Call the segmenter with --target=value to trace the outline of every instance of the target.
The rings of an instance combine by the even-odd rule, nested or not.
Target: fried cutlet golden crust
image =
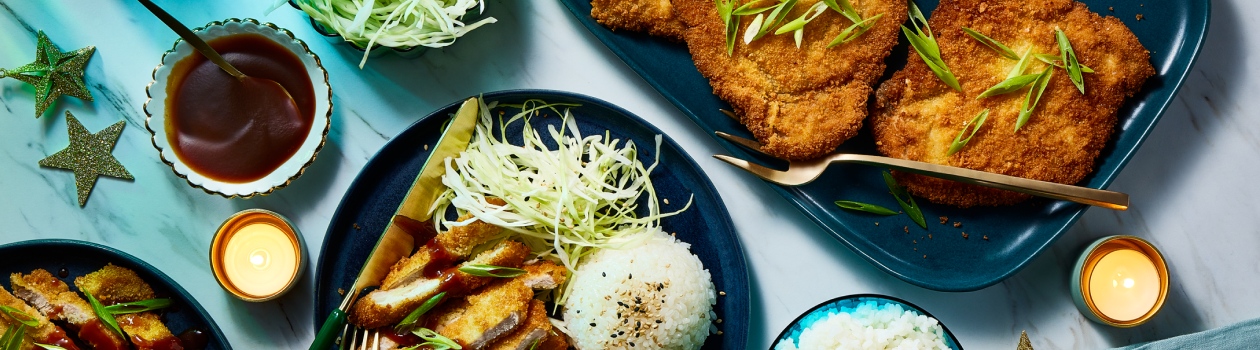
[[[90,293],[103,304],[108,305],[154,299],[156,295],[150,285],[142,279],[132,270],[111,264],[107,265],[101,269],[75,279],[75,285],[83,292]],[[133,344],[139,349],[152,349],[156,346],[171,342],[178,345],[179,341],[161,321],[159,316],[151,311],[131,314],[120,315],[116,317],[122,331],[126,333]]]
[[[433,245],[451,258],[463,259],[473,252],[475,247],[488,241],[503,230],[499,227],[476,219],[466,225],[453,227],[447,232],[435,235],[431,242],[415,242],[422,247],[409,257],[405,257],[393,265],[381,284],[382,289],[392,289],[411,282],[421,277],[421,273],[433,259],[434,250],[430,249],[429,245]],[[503,206],[507,203],[499,198],[486,198],[489,204]],[[458,221],[466,221],[473,218],[472,214],[466,214],[458,218]]]
[[[104,330],[103,325],[88,302],[75,293],[69,290],[68,285],[44,269],[37,269],[26,275],[15,273],[10,276],[11,283],[15,295],[34,307],[52,320],[67,322],[79,335],[80,340],[98,350],[117,350],[129,348],[129,342],[115,332]]]
[[[947,88],[912,50],[907,65],[879,88],[870,120],[879,151],[887,156],[954,166],[1065,184],[1077,183],[1094,170],[1095,160],[1114,132],[1117,111],[1154,73],[1147,51],[1120,19],[1098,16],[1081,3],[1069,0],[943,0],[929,20],[945,61],[961,83],[963,93]],[[1080,62],[1097,72],[1083,74],[1086,93],[1082,96],[1065,71],[1057,68],[1031,118],[1018,132],[1013,129],[1027,90],[978,100],[981,93],[1004,79],[1016,61],[1005,59],[963,32],[962,27],[972,28],[1003,43],[1020,55],[1030,49],[1037,53],[1059,55],[1054,35],[1056,26],[1064,30]],[[910,192],[933,202],[966,207],[981,205],[1008,205],[1027,199],[1026,195],[903,173],[896,177]],[[960,152],[946,156],[950,143],[968,121],[986,108],[992,111],[984,125]],[[1025,73],[1040,73],[1047,65],[1034,59]]]
[[[18,321],[0,313],[0,334],[6,331],[11,327],[26,327],[24,333],[24,339],[19,347],[21,349],[41,349],[33,344],[36,342],[62,345],[68,348],[77,348],[68,339],[64,330],[51,322],[49,318],[2,287],[0,287],[0,304],[14,309],[32,318],[37,324],[33,327],[22,326]]]
[[[867,114],[867,103],[874,85],[885,70],[885,59],[897,42],[901,23],[907,19],[907,3],[903,0],[875,0],[853,1],[854,6],[864,19],[883,14],[869,31],[850,42],[831,48],[826,47],[837,35],[853,23],[836,12],[829,9],[806,26],[801,48],[797,49],[791,33],[779,35],[768,34],[746,46],[742,41],[737,43],[733,55],[727,55],[725,26],[717,14],[713,0],[674,0],[675,12],[689,26],[685,38],[697,68],[710,82],[715,94],[732,106],[742,122],[762,144],[764,152],[780,158],[795,160],[815,158],[831,152],[844,141],[857,134]],[[817,1],[803,0],[798,3],[787,18],[793,20]],[[747,17],[741,22],[740,37],[753,18]]]
[[[529,299],[528,312],[524,321],[516,329],[493,342],[487,349],[492,350],[522,350],[531,349],[538,350],[536,346],[541,345],[554,329],[547,315],[545,303],[536,299]]]
[[[482,349],[498,338],[508,335],[525,321],[530,311],[530,304],[534,294],[521,277],[496,281],[465,298],[464,309],[456,311],[459,316],[448,319],[433,330],[471,349]]]
[[[591,15],[596,21],[612,30],[624,30],[642,32],[679,41],[683,40],[683,33],[685,29],[681,21],[675,17],[673,6],[670,0],[591,0],[592,8]]]

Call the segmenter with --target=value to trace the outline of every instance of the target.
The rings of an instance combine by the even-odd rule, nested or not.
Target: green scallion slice
[[[995,85],[979,95],[977,100],[999,95],[1011,93],[1023,88],[1035,82],[1040,75],[1041,74],[1027,74],[1007,79]]]
[[[1047,67],[1042,73],[1038,75],[1038,78],[1031,89],[1029,89],[1015,125],[1016,133],[1029,120],[1031,115],[1043,94],[1053,74],[1053,67]]]
[[[990,112],[990,109],[985,109],[966,124],[964,126],[960,131],[949,147],[947,155],[952,155],[956,153],[966,146],[972,138],[983,125],[987,119]],[[966,133],[970,128],[970,134]],[[962,136],[967,135],[965,139]]]
[[[866,32],[872,27],[875,22],[882,18],[884,14],[880,14],[853,24],[840,33],[833,41],[828,44],[828,48],[832,47],[852,41]]]
[[[166,298],[161,298],[157,299],[151,299],[134,302],[122,303],[104,307],[106,311],[114,315],[136,313],[161,309],[170,307],[171,303],[171,300]]]
[[[877,205],[851,201],[842,200],[834,202],[836,205],[843,209],[855,211],[867,212],[868,213],[880,215],[894,215],[898,214],[896,211]]]
[[[963,26],[962,30],[971,37],[998,53],[1003,57],[1013,60],[1019,60],[1020,58],[1015,52],[1005,45],[1000,42],[974,30]]]
[[[927,228],[926,222],[920,209],[915,202],[912,196],[906,191],[904,187],[898,185],[892,175],[885,170],[882,174],[886,184],[894,197],[905,213],[917,224],[923,228]]]
[[[113,314],[106,310],[104,305],[102,305],[90,292],[83,291],[93,309],[94,312],[100,320],[108,326],[120,336],[124,336],[124,335],[117,321],[113,316]]]
[[[29,327],[37,327],[39,324],[36,318],[24,312],[10,306],[0,305],[0,312],[2,312],[10,318],[20,323]]]
[[[395,330],[399,332],[405,332],[411,329],[419,319],[422,316],[433,308],[443,300],[447,292],[442,292],[430,298],[424,303],[416,309],[414,310],[395,326]]]
[[[519,276],[526,273],[526,271],[522,269],[480,264],[470,264],[459,267],[459,271],[475,276],[482,277],[490,277],[507,278]]]
[[[1065,62],[1066,69],[1072,82],[1082,94],[1086,93],[1082,75],[1082,68],[1072,47],[1065,33],[1060,29],[1056,28],[1056,38],[1060,51],[1062,61]]]

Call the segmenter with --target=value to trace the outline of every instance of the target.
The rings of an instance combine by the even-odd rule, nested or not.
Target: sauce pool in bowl
[[[178,62],[173,69],[167,89],[167,136],[177,156],[194,171],[213,179],[226,182],[243,183],[260,179],[277,169],[298,151],[314,121],[315,97],[312,84],[300,60],[286,48],[258,34],[242,33],[216,39],[208,42],[222,57],[249,77],[273,80],[283,86],[296,104],[296,110],[282,95],[278,96],[258,79],[237,80],[200,54],[193,54]]]

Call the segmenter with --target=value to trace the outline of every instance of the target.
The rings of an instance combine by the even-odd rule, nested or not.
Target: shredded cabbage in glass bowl
[[[419,48],[440,48],[453,44],[458,38],[484,25],[498,22],[494,17],[486,17],[471,23],[464,22],[466,16],[479,16],[484,13],[485,0],[278,0],[271,10],[287,2],[306,13],[317,30],[323,33],[335,34],[364,52],[359,68],[363,67],[372,51],[377,46],[391,48],[399,52],[407,52]],[[478,11],[474,14],[470,12],[474,9]]]

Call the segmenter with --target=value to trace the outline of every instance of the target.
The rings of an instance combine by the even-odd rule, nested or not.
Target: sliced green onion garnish
[[[124,335],[117,321],[111,313],[90,293],[86,291],[83,291],[93,309],[94,312],[101,321],[107,325],[120,336]]]
[[[475,276],[482,277],[488,277],[509,278],[518,276],[526,273],[526,271],[522,269],[480,264],[470,264],[459,267],[459,271]]]
[[[443,300],[447,292],[442,292],[430,298],[424,303],[416,309],[414,310],[395,326],[395,330],[399,332],[404,332],[410,330],[420,318],[422,316],[433,308]]]
[[[964,126],[960,131],[949,147],[947,155],[953,155],[959,151],[968,144],[971,139],[984,124],[990,112],[990,109],[985,109],[966,124]],[[970,128],[970,134],[966,133]],[[967,135],[965,139],[962,136]]]
[[[2,312],[10,318],[20,323],[30,327],[37,327],[39,324],[36,318],[24,312],[10,306],[0,305],[0,312]]]
[[[958,91],[962,91],[957,79],[942,59],[940,50],[929,25],[921,11],[913,1],[909,1],[909,8],[911,23],[914,27],[914,32],[903,25],[902,30],[913,48],[938,78],[948,86]]]
[[[39,343],[34,343],[34,345],[38,346],[46,350],[67,350],[66,348],[55,345]]]
[[[887,208],[877,205],[858,202],[841,200],[834,203],[842,209],[857,211],[860,211],[880,215],[896,215],[897,212]]]
[[[1043,94],[1053,74],[1053,67],[1047,67],[1039,76],[1031,89],[1029,90],[1015,125],[1015,131],[1017,131],[1029,120],[1031,115]]]
[[[917,224],[923,228],[927,228],[926,222],[921,211],[910,194],[906,191],[904,187],[898,185],[892,175],[885,170],[882,174],[886,184],[894,197],[905,213]]]
[[[776,35],[780,35],[789,32],[803,29],[805,25],[825,12],[826,4],[820,2],[814,4],[797,18],[785,24],[777,29],[774,33]]]
[[[761,1],[750,1],[744,4],[737,8],[731,12],[735,15],[744,16],[758,14],[775,8],[778,4],[774,5],[761,7],[752,7],[755,5],[761,3]]]
[[[757,40],[769,33],[771,29],[777,26],[784,21],[789,13],[795,6],[798,0],[787,0],[773,6],[774,8],[761,24],[752,40]]]
[[[756,39],[760,29],[765,20],[765,14],[757,14],[746,30],[743,37],[743,41],[747,44],[751,43],[752,41]]]
[[[740,21],[738,16],[733,16],[735,0],[715,0],[716,9],[725,26],[726,40],[728,55],[732,55],[737,35],[738,28]]]
[[[1056,27],[1056,40],[1060,49],[1061,59],[1065,64],[1071,80],[1081,93],[1084,94],[1085,90],[1082,74],[1082,68],[1072,47],[1065,33],[1060,29]]]
[[[1024,72],[1027,68],[1030,61],[1029,59],[1032,52],[1030,50],[1021,57],[1018,61],[1011,71],[1008,72],[1006,79],[1010,79],[1024,74]]]
[[[1062,63],[1062,59],[1060,56],[1048,54],[1035,54],[1034,57],[1038,59],[1047,64],[1053,65],[1053,66],[1066,69]],[[1093,69],[1089,67],[1084,65],[1080,65],[1082,73],[1096,73]]]
[[[21,350],[21,347],[27,326],[19,323],[16,327],[9,327],[1,337],[0,335],[0,349],[7,350]]]
[[[979,95],[976,100],[999,95],[1011,93],[1023,88],[1035,82],[1040,75],[1041,74],[1027,74],[1005,80],[995,85]]]
[[[1020,58],[1015,52],[1005,45],[1000,42],[974,30],[963,26],[962,30],[967,34],[991,49],[995,51],[1003,57],[1013,60],[1019,60]]]
[[[856,23],[847,28],[838,35],[833,41],[828,44],[828,48],[854,40],[869,30],[875,22],[882,18],[884,14],[880,14]]]
[[[848,0],[823,0],[824,3],[830,8],[836,11],[848,19],[856,24],[857,23],[864,22],[860,15]]]
[[[171,300],[166,298],[160,298],[156,299],[151,299],[134,302],[123,303],[107,306],[106,305],[105,310],[114,315],[137,313],[161,309],[170,307],[171,303]]]
[[[421,338],[424,342],[405,349],[416,349],[423,348],[427,346],[433,350],[439,350],[462,349],[462,346],[453,340],[442,335],[432,330],[425,328],[417,328],[412,333]]]

